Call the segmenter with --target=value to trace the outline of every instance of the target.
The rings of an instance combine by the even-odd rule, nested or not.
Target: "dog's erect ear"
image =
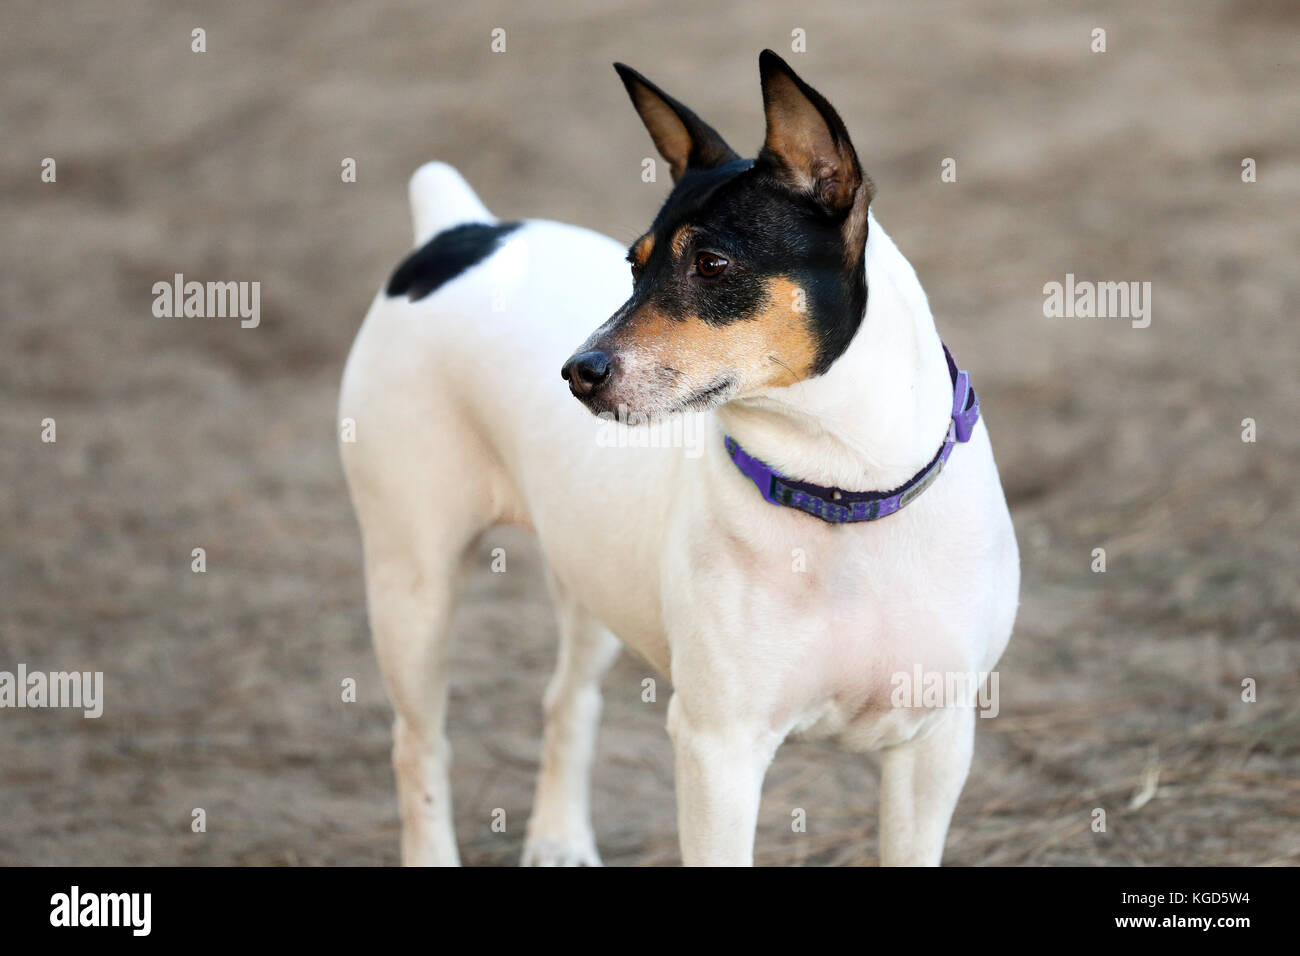
[[[642,119],[660,154],[669,164],[673,182],[678,181],[687,169],[709,169],[739,158],[716,131],[697,117],[693,112],[655,86],[634,70],[621,63],[614,63],[615,68],[624,84],[635,108]]]
[[[849,211],[857,200],[871,201],[871,184],[863,175],[857,156],[842,120],[824,97],[801,80],[780,56],[769,49],[761,52],[759,62],[766,123],[766,139],[756,162],[796,191],[809,193],[828,212],[837,213]]]

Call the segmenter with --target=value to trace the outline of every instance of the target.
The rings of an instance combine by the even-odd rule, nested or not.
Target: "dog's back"
[[[503,223],[490,213],[458,172],[444,163],[428,163],[414,174],[410,186],[416,248],[375,298],[353,346],[343,378],[339,416],[345,423],[342,457],[366,542],[368,564],[418,560],[431,574],[447,565],[487,527],[508,523],[538,530],[553,573],[581,565],[586,601],[632,631],[629,638],[659,626],[654,598],[655,547],[667,501],[649,489],[669,487],[669,474],[656,481],[653,474],[683,466],[682,456],[657,454],[653,448],[624,447],[611,456],[600,440],[601,431],[626,427],[597,421],[567,394],[558,372],[573,345],[626,299],[629,283],[623,249],[611,239],[586,229],[549,221]],[[591,551],[599,533],[599,515],[639,514],[635,532],[623,535],[603,574],[591,575]],[[647,586],[629,595],[629,578]],[[539,468],[536,463],[559,461],[564,468]]]

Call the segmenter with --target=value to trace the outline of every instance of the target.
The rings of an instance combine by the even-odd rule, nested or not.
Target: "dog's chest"
[[[844,587],[843,593],[825,597],[834,614],[823,626],[807,635],[806,665],[808,683],[796,679],[791,685],[792,733],[809,738],[829,738],[852,750],[872,750],[901,743],[920,733],[942,707],[961,702],[926,695],[924,691],[936,681],[948,685],[954,676],[969,673],[978,655],[970,640],[972,632],[963,621],[964,610],[937,593],[930,579],[917,580],[896,566],[875,566],[875,579],[869,587]]]
[[[778,529],[789,516],[773,511],[759,534],[715,528],[713,534],[698,539],[690,565],[695,572],[680,581],[676,617],[692,624],[675,639],[705,644],[706,659],[728,677],[719,683],[721,697],[738,687],[741,698],[733,706],[752,709],[754,687],[770,695],[770,720],[776,726],[810,738],[836,738],[847,748],[868,750],[900,743],[916,735],[936,714],[923,698],[900,694],[917,675],[967,673],[981,658],[972,606],[949,584],[965,572],[964,560],[935,545],[935,538],[912,527],[914,516],[896,515],[889,526],[859,527],[850,534],[812,524],[801,514],[789,523],[790,534]],[[690,676],[674,673],[674,681]]]

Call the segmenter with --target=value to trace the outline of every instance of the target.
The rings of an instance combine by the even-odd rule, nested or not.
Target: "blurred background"
[[[433,157],[455,164],[499,216],[567,219],[629,241],[648,223],[667,189],[639,178],[651,145],[609,63],[633,64],[751,154],[763,138],[757,52],[772,46],[837,106],[878,189],[874,213],[919,271],[942,334],[977,383],[1020,538],[1025,578],[1018,626],[1001,668],[1001,716],[981,722],[974,768],[953,822],[945,862],[962,865],[1293,864],[1300,861],[1300,747],[1297,537],[1300,142],[1300,5],[1284,2],[1022,4],[1015,2],[700,4],[670,0],[571,0],[561,3],[70,3],[9,0],[0,37],[4,262],[0,276],[0,668],[104,670],[106,709],[97,721],[68,710],[0,710],[0,864],[376,864],[397,862],[398,824],[389,758],[391,718],[365,626],[359,538],[336,457],[335,405],[342,362],[372,296],[411,244],[406,179]],[[555,634],[532,541],[505,531],[489,537],[458,614],[450,719],[458,832],[466,864],[514,864],[521,850]],[[646,666],[626,655],[609,676],[593,806],[606,864],[677,863],[667,698],[641,702]],[[759,864],[873,865],[878,857],[875,764],[822,746],[790,742],[768,775],[756,851]],[[1126,319],[1044,318],[1043,286],[1065,278],[1152,283],[1151,326],[1135,330]],[[152,283],[185,278],[261,282],[261,321],[154,318]],[[509,574],[489,573],[489,550],[509,548]],[[807,810],[808,833],[789,832],[792,807]],[[57,443],[40,441],[42,419],[57,420]],[[191,833],[192,809],[207,811],[207,833]],[[207,573],[191,572],[193,548],[206,549]],[[41,182],[43,158],[57,160],[57,182]],[[1093,808],[1107,810],[1107,832],[1092,832]],[[340,700],[346,677],[357,680],[357,703]],[[496,807],[507,811],[507,833],[490,831]],[[343,159],[356,159],[356,183],[341,181]],[[1242,702],[1243,679],[1257,681],[1257,702]],[[1107,572],[1092,572],[1094,548],[1106,549]],[[206,53],[191,51],[193,29],[206,30]],[[505,29],[506,52],[490,51],[493,29]],[[1241,181],[1246,157],[1256,160],[1257,183]],[[1257,422],[1257,442],[1242,442],[1244,418]],[[946,158],[956,160],[957,182],[940,181]]]

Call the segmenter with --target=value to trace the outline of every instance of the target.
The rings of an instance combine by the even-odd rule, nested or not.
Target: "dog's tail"
[[[410,179],[409,192],[413,221],[415,246],[420,247],[435,235],[453,226],[469,222],[493,223],[497,220],[484,205],[460,173],[450,165],[440,162],[429,162],[419,168]]]

